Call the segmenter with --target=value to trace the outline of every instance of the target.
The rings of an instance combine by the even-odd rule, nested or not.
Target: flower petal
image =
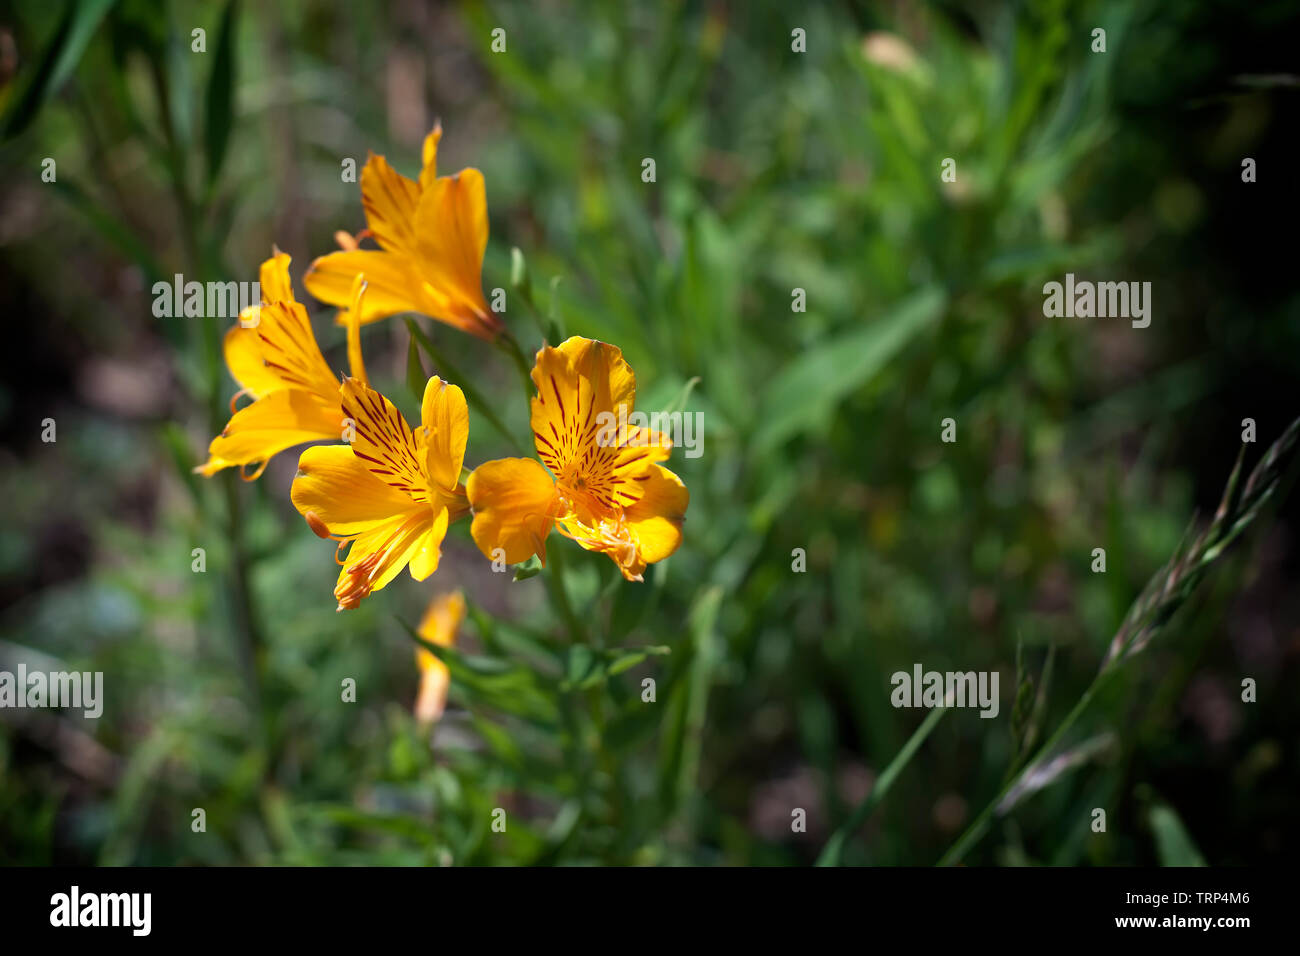
[[[574,336],[557,348],[545,346],[538,351],[531,377],[538,391],[531,404],[531,421],[539,455],[557,476],[595,443],[602,415],[612,415],[616,423],[631,413],[635,395],[635,376],[617,347],[601,342]]]
[[[422,167],[420,175],[420,186],[421,190],[427,189],[437,178],[436,169],[437,150],[442,134],[440,122],[437,122],[422,144]]]
[[[445,537],[449,521],[449,514],[447,508],[443,507],[438,509],[428,530],[424,535],[410,558],[410,572],[413,579],[423,581],[437,570],[441,554],[441,543]]]
[[[418,270],[421,277],[431,288],[447,298],[442,311],[428,314],[490,339],[500,327],[483,297],[481,274],[488,233],[488,224],[484,180],[477,169],[466,169],[453,176],[437,178],[423,190],[415,218],[418,241]]]
[[[256,330],[260,340],[262,357],[266,367],[275,373],[285,386],[312,391],[327,402],[335,402],[338,386],[336,377],[325,360],[317,343],[304,306],[298,303],[279,301],[262,306]]]
[[[208,476],[224,468],[266,461],[277,453],[295,445],[311,441],[338,439],[340,435],[341,412],[338,407],[324,404],[316,394],[305,390],[281,388],[263,396],[234,414],[221,435],[211,441],[208,461],[195,470]]]
[[[350,376],[368,385],[368,377],[365,369],[360,339],[360,316],[364,314],[364,302],[367,286],[363,273],[359,273],[355,276],[349,309],[339,313],[347,328],[347,350]]]
[[[641,489],[633,480],[655,462],[668,458],[670,444],[661,435],[629,424],[635,396],[635,376],[616,346],[575,336],[556,348],[547,346],[539,351],[532,376],[539,393],[532,401],[531,423],[539,457],[551,470],[562,493],[566,496],[583,524],[594,525],[640,499]]]
[[[352,452],[375,477],[417,502],[429,502],[431,497],[425,457],[400,412],[385,396],[356,379],[348,377],[340,388],[344,417],[350,419],[356,434],[352,442]]]
[[[587,381],[592,387],[596,411],[618,411],[619,406],[626,405],[629,414],[635,403],[636,380],[634,372],[624,358],[619,348],[607,343],[578,336],[572,336],[557,347],[545,346],[538,351],[532,377],[542,395],[544,381],[549,377],[556,377],[573,388],[579,379]]]
[[[223,353],[228,368],[232,376],[241,387],[257,398],[276,390],[284,388],[284,384],[273,370],[267,368],[263,361],[260,338],[256,329],[238,324],[229,329],[223,339]]]
[[[517,564],[536,554],[545,561],[545,539],[552,527],[556,498],[554,483],[543,467],[533,459],[509,458],[483,463],[471,474],[467,483],[467,493],[474,512],[471,534],[485,556],[494,560],[494,550],[503,549],[505,563]]]
[[[373,475],[346,444],[308,448],[300,457],[297,476],[292,485],[291,500],[301,514],[313,513],[332,535],[349,535],[370,531],[395,519],[404,520],[411,515],[427,509]]]
[[[362,599],[386,586],[409,562],[423,544],[434,518],[429,508],[423,507],[416,512],[390,520],[355,538],[352,543],[334,591],[339,611],[357,607]]]
[[[645,480],[641,481],[643,495],[637,503],[625,511],[625,521],[635,537],[641,559],[648,564],[662,560],[672,554],[682,542],[681,528],[689,502],[689,491],[677,475],[658,464],[650,466]]]
[[[331,253],[314,260],[304,279],[304,284],[310,293],[320,301],[345,308],[351,306],[353,282],[357,274],[364,273],[367,285],[361,323],[366,324],[398,313],[410,311],[427,312],[428,303],[420,284],[409,270],[406,260],[399,255],[378,250],[360,250]],[[341,313],[336,324],[346,324],[346,317]]]
[[[271,256],[260,265],[259,280],[261,299],[264,304],[282,301],[287,302],[295,302],[289,270],[291,256],[276,249]]]
[[[422,423],[418,440],[425,448],[427,474],[439,488],[452,494],[460,484],[460,474],[464,459],[469,427],[467,404],[462,390],[457,386],[443,382],[437,375],[427,381],[422,403]]]
[[[360,185],[369,231],[383,249],[405,255],[413,254],[416,247],[414,228],[415,215],[421,192],[417,183],[395,171],[383,156],[371,153],[362,171]]]
[[[421,674],[419,694],[415,707],[415,715],[418,720],[428,723],[436,722],[444,711],[450,676],[448,669],[436,655],[422,647],[416,647],[416,658]],[[454,646],[459,628],[465,616],[466,603],[460,590],[435,596],[428,607],[418,629],[418,635],[433,644],[444,647]]]

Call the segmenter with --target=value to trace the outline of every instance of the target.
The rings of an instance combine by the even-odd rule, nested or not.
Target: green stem
[[[531,402],[534,392],[534,384],[531,377],[531,368],[518,343],[510,331],[506,330],[499,337],[496,343],[498,347],[510,357],[520,375],[526,401]]]
[[[249,687],[251,703],[265,734],[266,726],[261,692],[262,642],[248,574],[248,557],[244,541],[241,504],[235,475],[228,470],[221,478],[224,488],[227,521],[225,530],[231,549],[230,587],[233,604],[233,629],[237,655]],[[199,235],[200,211],[190,194],[187,155],[178,142],[171,120],[170,91],[161,63],[152,61],[152,75],[165,137],[171,184],[179,212],[185,269],[190,273],[206,272]],[[207,382],[205,401],[210,434],[217,434],[224,428],[225,420],[220,394],[222,384],[221,333],[214,316],[204,314],[199,336]]]
[[[586,643],[586,630],[575,613],[569,598],[565,577],[565,563],[567,559],[562,547],[552,547],[548,552],[548,561],[550,572],[547,576],[548,588],[554,608],[567,627],[571,643]]]
[[[473,406],[476,413],[480,414],[509,442],[516,455],[524,455],[523,447],[515,436],[495,412],[492,405],[478,390],[470,378],[457,370],[419,327],[412,318],[408,316],[406,322],[409,333],[417,344],[432,360],[436,370],[446,380],[453,382],[461,388],[469,404]]]

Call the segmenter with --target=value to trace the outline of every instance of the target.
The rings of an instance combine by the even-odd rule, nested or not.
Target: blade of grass
[[[844,845],[847,841],[868,818],[885,798],[895,781],[948,710],[945,706],[931,711],[875,782],[870,793],[849,818],[828,840],[814,865],[821,867],[838,866]]]
[[[956,864],[983,837],[994,815],[1012,809],[1005,798],[1052,759],[1061,740],[1106,683],[1121,671],[1121,665],[1142,651],[1162,631],[1177,612],[1188,601],[1212,565],[1225,549],[1259,514],[1277,490],[1283,476],[1283,459],[1292,451],[1300,434],[1300,419],[1296,419],[1270,447],[1253,471],[1241,495],[1235,494],[1243,459],[1239,456],[1227,482],[1222,502],[1211,523],[1191,544],[1181,543],[1169,561],[1153,576],[1135,602],[1111,642],[1098,674],[1058,727],[1021,771],[1008,781],[939,860],[939,866]]]

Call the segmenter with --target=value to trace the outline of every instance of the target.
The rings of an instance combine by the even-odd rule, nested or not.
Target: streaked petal
[[[469,499],[474,512],[471,534],[485,556],[492,560],[494,549],[503,549],[505,563],[516,564],[526,560],[535,553],[545,561],[545,539],[551,530],[556,499],[554,483],[543,467],[533,459],[509,458],[483,463],[471,474],[466,485]]]
[[[238,384],[256,398],[285,387],[276,373],[265,366],[262,356],[260,338],[256,329],[237,324],[226,333],[223,339],[223,353],[229,371]]]
[[[429,502],[431,497],[425,457],[400,412],[385,396],[356,379],[347,378],[340,389],[344,416],[353,423],[355,434],[352,444],[353,453],[375,477],[417,502]]]
[[[538,351],[532,376],[535,384],[541,393],[544,378],[554,376],[573,385],[578,378],[591,383],[597,411],[617,411],[619,406],[626,405],[630,414],[635,403],[636,382],[634,373],[617,346],[579,336],[572,336],[557,347],[545,346]]]
[[[408,255],[414,254],[416,246],[414,228],[415,214],[420,198],[420,186],[412,180],[396,172],[383,156],[371,154],[360,176],[362,199],[370,232],[383,249]]]
[[[417,551],[421,548],[434,517],[429,507],[421,507],[417,512],[388,521],[359,536],[353,540],[334,592],[340,610],[355,608],[368,595],[383,588],[406,566]]]
[[[267,368],[276,374],[286,386],[311,390],[327,402],[333,402],[337,394],[338,380],[321,353],[304,306],[298,303],[281,301],[262,306],[256,331],[260,341],[262,358]]]
[[[557,348],[545,347],[539,351],[532,376],[539,393],[532,401],[531,421],[538,455],[555,476],[561,491],[570,501],[582,524],[595,525],[638,500],[641,489],[632,479],[644,473],[653,462],[667,459],[670,447],[662,436],[629,424],[635,396],[635,376],[616,346],[575,336]]]
[[[428,509],[374,476],[346,444],[308,448],[300,457],[297,476],[292,484],[291,500],[301,514],[313,513],[331,534],[343,536],[365,532],[396,518],[404,520],[411,515]]]
[[[289,270],[291,256],[276,249],[271,257],[262,263],[259,272],[259,282],[262,303],[282,302],[295,302]]]
[[[538,454],[558,476],[574,458],[580,458],[595,441],[600,425],[612,420],[616,426],[632,412],[635,395],[635,376],[617,347],[581,337],[572,337],[557,348],[545,346],[538,351],[531,377],[538,391],[531,404],[531,425],[538,442]]]

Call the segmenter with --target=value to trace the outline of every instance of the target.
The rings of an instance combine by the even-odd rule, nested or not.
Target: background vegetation
[[[1143,651],[1118,667],[1057,743],[1073,760],[1045,787],[967,831],[1089,688],[1132,602],[1176,549],[1194,512],[1211,517],[1252,417],[1259,427],[1247,470],[1299,412],[1300,310],[1294,279],[1296,81],[1286,3],[535,4],[86,2],[63,5],[17,0],[0,17],[0,272],[10,333],[0,356],[0,665],[104,671],[107,703],[99,722],[64,712],[0,711],[0,863],[796,864],[823,857],[850,864],[932,864],[969,831],[957,859],[982,864],[1256,863],[1286,859],[1300,836],[1300,600],[1296,505],[1266,511]],[[639,375],[639,409],[667,408],[684,393],[706,424],[703,457],[670,462],[692,491],[684,546],[638,585],[619,581],[609,560],[555,540],[567,570],[515,582],[491,570],[458,524],[430,582],[402,578],[349,614],[334,613],[332,550],[309,533],[287,499],[297,454],[283,454],[257,483],[191,476],[235,389],[215,348],[225,322],[152,317],[155,278],[251,279],[274,243],[294,256],[294,279],[345,230],[364,226],[357,185],[340,181],[341,161],[380,151],[410,176],[434,117],[444,124],[440,169],[483,169],[492,228],[483,285],[508,289],[507,322],[530,350],[541,337],[511,276],[511,247],[525,254],[535,307],[567,331],[618,343]],[[453,665],[452,704],[430,743],[410,716],[418,676],[408,631],[434,592],[462,586],[473,609]],[[929,670],[998,670],[1003,695],[998,719],[891,708],[889,675],[921,662]],[[1064,275],[1153,282],[1154,321],[1142,331],[1119,319],[1044,319],[1041,285]],[[483,343],[417,318],[442,357],[421,368],[470,378],[523,434],[515,369]],[[370,376],[414,418],[407,324],[396,318],[364,330]],[[469,465],[509,452],[472,409]],[[313,302],[319,337],[342,368],[342,334]],[[561,586],[582,625],[578,634],[551,608]],[[958,442],[939,442],[944,417],[958,421]],[[1240,702],[1242,678],[1258,681],[1258,702]],[[1107,549],[1107,573],[1091,573],[1092,548]],[[1240,181],[1245,156],[1258,160],[1258,183]],[[343,678],[357,680],[358,702],[339,701]],[[807,833],[791,832],[791,809],[807,810]],[[508,810],[507,832],[489,830],[494,807]],[[191,571],[192,548],[207,549],[207,573]],[[1091,831],[1093,807],[1107,808],[1107,832]],[[656,159],[657,183],[641,182],[642,158]],[[206,809],[207,833],[191,832],[192,808]],[[40,181],[43,158],[57,160],[57,183]],[[1094,27],[1107,29],[1106,53],[1090,52]],[[57,443],[40,442],[45,417],[57,420]],[[791,52],[792,28],[806,30],[807,53]],[[956,158],[957,182],[939,181],[945,157]],[[190,52],[193,28],[206,29],[206,53]],[[807,312],[791,312],[792,288],[806,290]],[[656,702],[641,701],[641,678],[656,679]]]

